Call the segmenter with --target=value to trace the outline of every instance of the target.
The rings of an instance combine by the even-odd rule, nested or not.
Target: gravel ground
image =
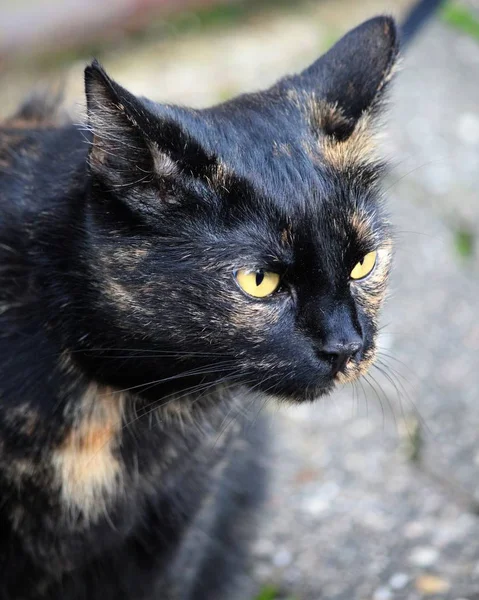
[[[479,600],[479,446],[476,442],[479,425],[479,324],[475,317],[479,287],[479,255],[476,247],[463,249],[460,241],[479,235],[479,43],[435,20],[408,51],[391,100],[391,116],[384,146],[394,165],[386,184],[393,218],[398,230],[396,263],[391,296],[384,315],[380,362],[368,379],[312,406],[274,409],[271,424],[274,445],[271,494],[255,552],[257,589],[269,582],[278,588],[277,597],[299,600],[418,600],[422,599]],[[401,15],[411,1],[338,0],[298,4],[293,11],[263,14],[236,26],[204,36],[194,32],[183,38],[105,53],[102,59],[113,75],[134,91],[159,99],[203,106],[236,93],[268,84],[279,76],[304,66],[325,49],[339,33],[378,11]],[[0,85],[0,112],[8,112],[22,92],[31,86],[32,76],[27,67],[4,74],[10,85]],[[81,63],[69,70],[67,97],[73,101],[81,97]]]

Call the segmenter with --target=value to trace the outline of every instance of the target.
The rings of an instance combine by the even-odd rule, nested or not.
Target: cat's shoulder
[[[38,263],[41,259],[41,248],[52,241],[53,229],[68,228],[68,205],[72,203],[75,190],[82,189],[84,183],[88,145],[80,128],[74,124],[57,122],[53,116],[53,109],[41,103],[33,104],[33,100],[22,105],[15,115],[0,123],[0,316],[4,332],[9,330],[7,321],[19,317],[17,312],[37,299],[35,280],[39,277]]]
[[[45,196],[52,197],[52,192],[57,192],[60,182],[64,187],[65,181],[79,163],[86,164],[89,143],[88,132],[83,132],[81,126],[71,123],[59,125],[42,125],[20,120],[8,120],[0,124],[0,210],[25,206],[25,199],[18,195],[38,197],[38,189],[47,191]]]
[[[4,322],[14,306],[18,307],[33,275],[33,269],[30,263],[30,250],[35,234],[35,228],[41,209],[35,176],[34,157],[29,155],[32,150],[35,137],[31,130],[0,125],[0,316]]]
[[[29,96],[12,116],[0,121],[0,211],[14,213],[22,209],[26,211],[40,209],[43,198],[56,197],[65,184],[78,163],[85,164],[89,145],[89,133],[80,125],[74,123],[62,109],[61,94],[53,95],[39,92]]]

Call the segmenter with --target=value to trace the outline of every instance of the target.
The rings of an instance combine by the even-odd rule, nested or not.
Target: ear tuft
[[[98,170],[109,163],[115,163],[117,167],[132,161],[140,154],[145,154],[145,146],[131,116],[126,110],[124,96],[127,92],[112,80],[107,74],[99,62],[95,60],[92,64],[85,69],[85,89],[87,104],[88,127],[93,134],[90,161],[92,168]]]
[[[87,104],[87,111],[89,119],[94,121],[102,116],[106,116],[113,111],[125,112],[125,107],[122,103],[122,96],[130,94],[110,78],[99,62],[95,59],[91,64],[85,68],[85,89]]]
[[[103,68],[97,59],[94,59],[91,64],[86,67],[84,72],[85,82],[85,90],[88,103],[89,102],[94,99],[98,92],[102,93],[105,91],[105,87],[110,87],[111,81]]]

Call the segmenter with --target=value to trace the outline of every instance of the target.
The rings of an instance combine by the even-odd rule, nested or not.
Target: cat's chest
[[[238,424],[232,423],[222,431],[221,426],[225,409],[216,408],[187,422],[181,412],[173,410],[169,413],[154,411],[147,413],[135,409],[136,399],[128,393],[95,383],[89,383],[77,397],[73,397],[48,419],[44,419],[31,403],[26,402],[3,414],[12,435],[26,440],[16,453],[9,453],[4,444],[3,471],[7,480],[17,489],[30,488],[43,498],[48,509],[47,517],[53,517],[67,529],[74,527],[84,529],[108,519],[116,521],[120,529],[126,513],[129,521],[145,502],[149,503],[157,497],[179,493],[187,495],[206,491],[228,453],[231,440],[238,436]],[[17,521],[23,512],[17,511]]]

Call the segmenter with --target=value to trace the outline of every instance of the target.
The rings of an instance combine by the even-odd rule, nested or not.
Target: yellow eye
[[[353,280],[358,280],[364,278],[371,273],[376,263],[377,256],[377,252],[373,251],[365,255],[361,261],[357,263],[353,270],[351,271],[350,276]]]
[[[280,276],[276,273],[267,271],[261,270],[250,271],[248,270],[240,270],[235,273],[236,281],[243,291],[252,296],[258,298],[263,298],[268,296],[277,290],[280,282]]]

